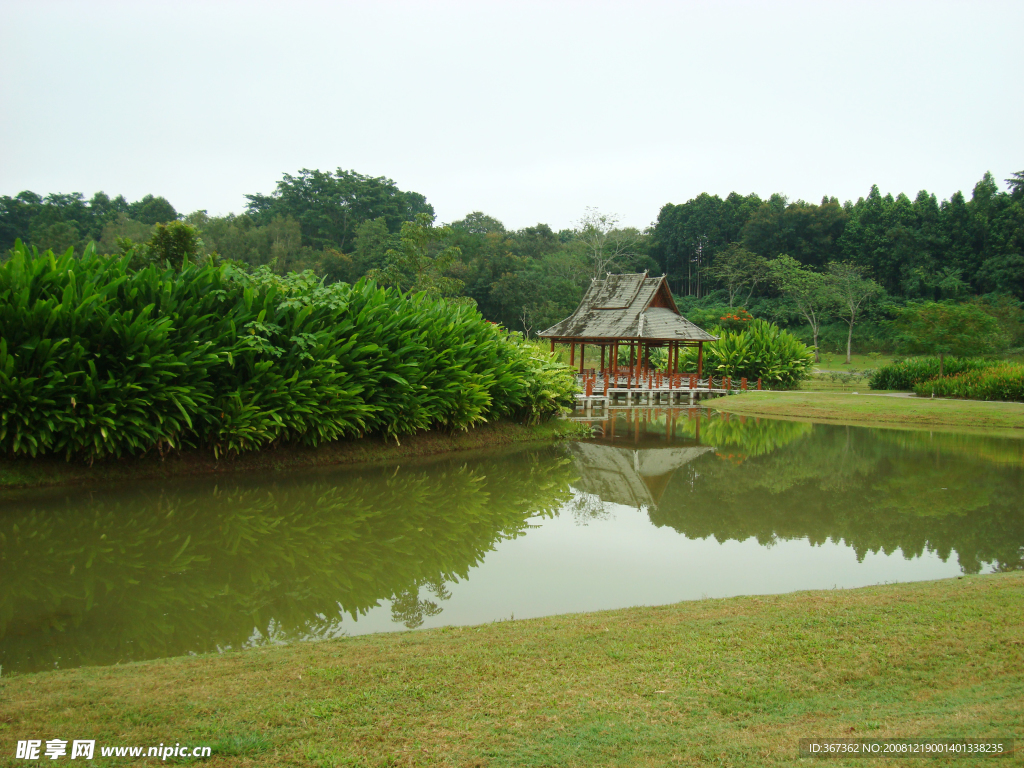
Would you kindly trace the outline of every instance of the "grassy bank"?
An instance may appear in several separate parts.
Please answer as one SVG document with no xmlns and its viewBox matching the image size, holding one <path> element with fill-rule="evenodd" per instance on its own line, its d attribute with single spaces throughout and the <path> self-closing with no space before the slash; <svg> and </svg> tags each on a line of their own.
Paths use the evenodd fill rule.
<svg viewBox="0 0 1024 768">
<path fill-rule="evenodd" d="M 0 489 L 96 483 L 236 472 L 273 472 L 306 467 L 385 462 L 399 459 L 536 441 L 541 442 L 588 435 L 587 427 L 560 420 L 554 420 L 532 426 L 509 422 L 496 422 L 457 432 L 431 431 L 403 437 L 400 441 L 372 436 L 337 441 L 314 447 L 287 445 L 232 457 L 215 457 L 212 450 L 195 450 L 172 453 L 162 458 L 155 452 L 140 458 L 107 459 L 90 465 L 83 461 L 67 461 L 54 457 L 0 459 Z"/>
<path fill-rule="evenodd" d="M 211 744 L 213 765 L 405 766 L 794 765 L 800 737 L 1024 737 L 1024 654 L 1020 608 L 1024 599 L 1024 574 L 1014 573 L 914 584 L 691 602 L 674 605 L 355 638 L 110 667 L 51 672 L 0 679 L 0 754 L 11 761 L 18 738 L 96 738 L 98 745 Z M 930 765 L 972 765 L 972 759 L 933 759 Z M 901 764 L 880 759 L 871 765 Z M 829 765 L 861 764 L 837 760 Z"/>
<path fill-rule="evenodd" d="M 707 401 L 710 408 L 734 413 L 815 420 L 854 424 L 858 423 L 926 428 L 954 428 L 968 430 L 1001 431 L 1024 435 L 1024 404 L 1014 403 L 952 400 L 876 395 L 796 391 L 792 392 L 753 392 Z"/>
</svg>

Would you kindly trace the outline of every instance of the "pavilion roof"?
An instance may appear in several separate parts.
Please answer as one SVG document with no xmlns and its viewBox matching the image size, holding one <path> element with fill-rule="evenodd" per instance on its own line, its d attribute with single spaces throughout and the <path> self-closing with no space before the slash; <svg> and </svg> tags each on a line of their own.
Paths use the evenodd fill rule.
<svg viewBox="0 0 1024 768">
<path fill-rule="evenodd" d="M 662 341 L 712 341 L 717 338 L 687 320 L 679 312 L 668 288 L 665 276 L 651 277 L 646 272 L 633 274 L 608 274 L 605 280 L 594 279 L 577 309 L 567 318 L 537 335 L 543 337 L 585 339 L 646 339 Z"/>
<path fill-rule="evenodd" d="M 599 496 L 604 501 L 635 507 L 656 507 L 675 470 L 715 449 L 708 446 L 684 446 L 647 449 L 636 449 L 593 444 L 584 442 L 569 444 L 580 479 L 574 484 L 579 490 Z"/>
</svg>

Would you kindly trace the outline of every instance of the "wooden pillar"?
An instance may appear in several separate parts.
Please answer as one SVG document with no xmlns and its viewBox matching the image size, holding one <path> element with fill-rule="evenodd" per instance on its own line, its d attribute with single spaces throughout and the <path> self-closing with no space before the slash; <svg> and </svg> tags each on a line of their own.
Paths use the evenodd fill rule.
<svg viewBox="0 0 1024 768">
<path fill-rule="evenodd" d="M 581 342 L 580 347 L 580 352 L 579 373 L 582 374 L 584 370 L 585 344 L 585 342 Z"/>
<path fill-rule="evenodd" d="M 553 354 L 555 350 L 555 341 L 553 337 L 550 342 L 550 350 Z"/>
<path fill-rule="evenodd" d="M 570 342 L 570 359 L 569 363 L 570 367 L 574 366 L 575 362 L 575 342 Z"/>
<path fill-rule="evenodd" d="M 703 342 L 699 340 L 698 345 L 698 361 L 697 366 L 698 368 L 697 375 L 699 379 L 702 375 L 703 355 Z"/>
<path fill-rule="evenodd" d="M 601 343 L 601 356 L 600 369 L 603 376 L 605 368 L 605 345 Z"/>
</svg>

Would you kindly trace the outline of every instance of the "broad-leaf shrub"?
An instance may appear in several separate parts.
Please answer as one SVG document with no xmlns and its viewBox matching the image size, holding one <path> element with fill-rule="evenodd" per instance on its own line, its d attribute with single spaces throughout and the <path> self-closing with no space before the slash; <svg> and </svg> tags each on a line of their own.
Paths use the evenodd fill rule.
<svg viewBox="0 0 1024 768">
<path fill-rule="evenodd" d="M 0 450 L 11 455 L 57 454 L 90 458 L 141 454 L 152 449 L 210 446 L 217 454 L 257 449 L 279 440 L 309 445 L 372 432 L 395 437 L 434 427 L 461 429 L 498 417 L 534 420 L 560 412 L 571 404 L 576 384 L 569 369 L 541 356 L 518 337 L 485 321 L 475 309 L 417 295 L 410 297 L 365 281 L 323 287 L 310 274 L 279 278 L 266 271 L 249 277 L 228 265 L 185 265 L 181 272 L 155 265 L 133 271 L 130 255 L 115 260 L 87 250 L 81 259 L 31 251 L 18 243 L 10 260 L 0 266 Z"/>
<path fill-rule="evenodd" d="M 914 387 L 915 393 L 920 396 L 928 396 L 1024 402 L 1024 365 L 1004 362 L 952 375 L 934 378 L 917 383 Z"/>
<path fill-rule="evenodd" d="M 710 333 L 719 336 L 718 341 L 704 343 L 704 374 L 752 380 L 761 378 L 766 385 L 788 388 L 794 386 L 801 380 L 808 377 L 813 363 L 813 351 L 792 334 L 767 321 L 757 320 L 741 331 L 731 331 L 714 327 Z M 698 352 L 696 348 L 689 347 L 681 351 L 680 358 L 681 371 L 696 372 Z"/>
<path fill-rule="evenodd" d="M 939 373 L 939 357 L 911 358 L 883 366 L 874 371 L 868 383 L 871 389 L 894 390 L 912 390 L 918 383 L 937 377 Z M 945 357 L 943 363 L 943 373 L 949 375 L 978 370 L 991 366 L 994 362 L 975 358 L 967 358 Z"/>
</svg>

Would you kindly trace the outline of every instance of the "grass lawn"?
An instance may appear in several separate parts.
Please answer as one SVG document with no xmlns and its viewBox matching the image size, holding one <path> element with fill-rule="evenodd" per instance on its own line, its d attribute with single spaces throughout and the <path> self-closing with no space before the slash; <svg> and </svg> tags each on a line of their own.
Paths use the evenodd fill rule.
<svg viewBox="0 0 1024 768">
<path fill-rule="evenodd" d="M 753 415 L 775 416 L 847 423 L 863 423 L 892 426 L 955 428 L 990 432 L 997 431 L 1024 436 L 1024 403 L 1015 403 L 885 396 L 878 394 L 853 394 L 796 391 L 792 392 L 749 392 L 739 395 L 708 400 L 706 405 L 717 410 Z"/>
<path fill-rule="evenodd" d="M 845 353 L 839 353 L 821 352 L 821 363 L 815 363 L 813 368 L 824 371 L 847 371 L 854 370 L 861 371 L 878 368 L 888 364 L 897 356 L 890 354 L 877 353 L 859 354 L 851 354 L 851 364 L 847 365 L 845 361 Z"/>
<path fill-rule="evenodd" d="M 0 678 L 0 764 L 13 764 L 17 739 L 97 739 L 96 766 L 101 745 L 209 744 L 215 749 L 209 765 L 270 766 L 533 766 L 796 765 L 800 737 L 912 738 L 1024 737 L 1024 572 L 911 584 L 689 602 L 682 604 L 353 638 L 160 661 Z M 938 758 L 927 765 L 973 766 L 977 760 Z M 871 766 L 902 765 L 899 760 L 872 759 Z M 863 761 L 838 759 L 828 765 L 862 765 Z M 108 764 L 131 765 L 122 757 Z"/>
<path fill-rule="evenodd" d="M 800 382 L 799 391 L 832 392 L 866 392 L 870 391 L 867 378 L 859 374 L 849 375 L 836 375 L 829 372 L 813 373 L 810 378 Z"/>
</svg>

